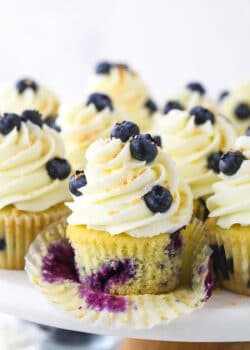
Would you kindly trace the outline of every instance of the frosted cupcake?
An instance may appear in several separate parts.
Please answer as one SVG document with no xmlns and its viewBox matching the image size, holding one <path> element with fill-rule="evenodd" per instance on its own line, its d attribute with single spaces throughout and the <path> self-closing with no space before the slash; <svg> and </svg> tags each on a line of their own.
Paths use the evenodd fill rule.
<svg viewBox="0 0 250 350">
<path fill-rule="evenodd" d="M 219 279 L 223 287 L 235 292 L 250 295 L 250 199 L 250 183 L 249 179 L 250 163 L 250 137 L 243 136 L 237 139 L 235 149 L 224 154 L 221 158 L 219 163 L 220 175 L 220 181 L 213 185 L 214 195 L 207 200 L 207 206 L 210 212 L 208 220 L 206 224 L 214 254 L 214 260 Z"/>
<path fill-rule="evenodd" d="M 51 223 L 58 220 L 67 214 L 68 210 L 63 203 L 68 197 L 68 178 L 70 171 L 70 165 L 64 158 L 64 146 L 58 133 L 44 124 L 38 112 L 24 111 L 22 115 L 6 114 L 0 119 L 0 268 L 15 269 L 22 269 L 24 265 L 24 257 L 30 244 L 39 232 Z"/>
<path fill-rule="evenodd" d="M 216 105 L 214 101 L 209 97 L 204 86 L 199 82 L 190 82 L 184 87 L 177 90 L 168 96 L 163 109 L 163 114 L 167 114 L 170 111 L 174 109 L 183 110 L 188 110 L 196 106 L 201 106 L 207 108 L 213 112 L 216 112 Z"/>
<path fill-rule="evenodd" d="M 44 86 L 39 84 L 31 79 L 28 78 L 17 81 L 14 86 L 10 86 L 4 89 L 0 93 L 0 109 L 2 112 L 15 113 L 21 113 L 22 111 L 27 109 L 32 110 L 36 110 L 41 114 L 43 119 L 49 118 L 48 123 L 52 119 L 56 118 L 59 106 L 59 102 L 57 98 L 54 93 Z"/>
<path fill-rule="evenodd" d="M 73 195 L 73 202 L 68 204 L 72 212 L 68 219 L 67 235 L 75 251 L 75 259 L 79 270 L 81 281 L 91 289 L 109 293 L 122 295 L 137 294 L 155 294 L 164 293 L 172 290 L 179 284 L 180 280 L 183 247 L 185 243 L 183 237 L 184 232 L 188 232 L 190 219 L 192 215 L 192 195 L 188 186 L 180 177 L 172 160 L 163 152 L 157 146 L 149 134 L 143 135 L 139 133 L 139 129 L 137 125 L 131 128 L 131 123 L 125 122 L 115 126 L 112 131 L 110 139 L 100 139 L 93 143 L 88 149 L 86 153 L 87 162 L 85 172 L 79 171 L 71 178 L 70 189 Z"/>
<path fill-rule="evenodd" d="M 235 128 L 238 135 L 244 135 L 247 129 L 250 125 L 250 82 L 235 86 L 234 88 L 229 91 L 223 91 L 219 97 L 218 108 L 221 114 L 226 116 L 232 123 Z"/>
<path fill-rule="evenodd" d="M 153 120 L 152 116 L 153 116 L 157 109 L 155 102 L 150 98 L 150 94 L 146 86 L 137 73 L 125 64 L 121 64 L 106 62 L 100 62 L 96 67 L 95 73 L 91 78 L 89 84 L 89 91 L 94 92 L 96 91 L 104 93 L 111 97 L 116 107 L 128 118 L 138 124 L 138 125 L 142 131 L 148 131 Z"/>
<path fill-rule="evenodd" d="M 70 161 L 74 169 L 78 169 L 84 166 L 86 161 L 85 157 L 85 153 L 90 144 L 98 138 L 109 136 L 111 128 L 116 122 L 122 121 L 123 115 L 114 108 L 111 98 L 107 95 L 99 93 L 93 93 L 88 96 L 85 102 L 82 103 L 63 112 L 58 119 L 58 122 L 62 130 L 62 134 L 66 149 L 66 156 Z"/>
</svg>

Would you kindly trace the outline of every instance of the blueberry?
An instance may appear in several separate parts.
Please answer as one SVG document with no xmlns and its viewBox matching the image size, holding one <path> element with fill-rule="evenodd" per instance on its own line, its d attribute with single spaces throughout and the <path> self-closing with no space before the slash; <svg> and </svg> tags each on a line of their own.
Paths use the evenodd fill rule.
<svg viewBox="0 0 250 350">
<path fill-rule="evenodd" d="M 41 116 L 41 115 L 38 111 L 34 110 L 26 110 L 22 112 L 21 117 L 22 121 L 27 122 L 25 121 L 29 121 L 33 123 L 34 124 L 39 125 L 37 126 L 41 127 L 43 126 L 43 122 Z"/>
<path fill-rule="evenodd" d="M 36 92 L 38 88 L 38 86 L 36 82 L 30 79 L 26 78 L 26 79 L 19 80 L 16 84 L 16 88 L 21 95 L 25 90 L 29 88 Z"/>
<path fill-rule="evenodd" d="M 144 200 L 148 208 L 154 213 L 163 213 L 167 211 L 170 208 L 173 201 L 172 195 L 170 191 L 164 187 L 163 187 L 159 185 L 155 185 L 152 189 L 151 191 L 144 195 Z"/>
<path fill-rule="evenodd" d="M 87 105 L 94 104 L 97 110 L 100 111 L 104 110 L 105 108 L 109 108 L 112 112 L 113 108 L 113 105 L 111 100 L 110 97 L 105 94 L 99 93 L 92 93 L 88 98 L 86 104 Z"/>
<path fill-rule="evenodd" d="M 124 121 L 121 123 L 116 123 L 111 132 L 111 139 L 112 137 L 120 139 L 122 142 L 126 142 L 128 139 L 137 135 L 139 135 L 140 131 L 138 126 L 134 123 L 129 121 Z"/>
<path fill-rule="evenodd" d="M 71 169 L 71 167 L 67 160 L 62 158 L 56 157 L 55 158 L 51 160 L 46 163 L 46 168 L 50 177 L 53 179 L 56 179 L 63 180 L 69 176 Z"/>
<path fill-rule="evenodd" d="M 157 152 L 157 147 L 152 137 L 148 134 L 137 135 L 131 142 L 130 145 L 130 151 L 132 156 L 136 159 L 141 161 L 145 161 L 148 163 L 152 161 L 156 158 L 158 151 Z"/>
<path fill-rule="evenodd" d="M 111 63 L 106 61 L 101 61 L 103 62 L 99 62 L 96 66 L 95 70 L 96 74 L 106 74 L 110 73 L 111 67 L 112 69 L 112 65 Z"/>
<path fill-rule="evenodd" d="M 145 103 L 144 106 L 150 113 L 151 114 L 152 114 L 158 110 L 156 109 L 158 109 L 156 104 L 153 100 L 149 98 Z"/>
<path fill-rule="evenodd" d="M 6 248 L 6 242 L 5 238 L 0 238 L 0 251 L 4 251 Z"/>
<path fill-rule="evenodd" d="M 191 82 L 186 85 L 187 89 L 188 89 L 192 91 L 197 92 L 201 95 L 203 95 L 207 92 L 206 91 L 202 84 L 198 82 Z"/>
<path fill-rule="evenodd" d="M 196 125 L 200 125 L 205 123 L 208 121 L 209 121 L 213 124 L 215 123 L 215 119 L 214 114 L 207 109 L 201 106 L 196 106 L 190 110 L 190 115 L 193 116 L 194 116 L 194 121 Z"/>
<path fill-rule="evenodd" d="M 44 121 L 45 124 L 56 131 L 59 132 L 61 131 L 61 128 L 56 124 L 56 120 L 54 119 L 57 119 L 53 116 L 48 116 Z"/>
<path fill-rule="evenodd" d="M 242 120 L 248 120 L 246 119 L 250 118 L 250 107 L 247 103 L 241 102 L 243 103 L 239 103 L 235 108 L 234 112 L 237 119 Z"/>
<path fill-rule="evenodd" d="M 215 173 L 219 173 L 220 171 L 219 166 L 219 162 L 223 153 L 222 151 L 218 151 L 220 152 L 213 153 L 208 157 L 207 164 L 208 169 L 210 169 L 214 171 Z"/>
<path fill-rule="evenodd" d="M 0 118 L 0 133 L 4 135 L 6 135 L 12 131 L 15 127 L 19 130 L 21 125 L 21 119 L 17 114 L 11 113 L 5 113 L 3 117 Z"/>
<path fill-rule="evenodd" d="M 77 189 L 84 187 L 87 183 L 87 181 L 83 170 L 77 170 L 74 175 L 71 176 L 69 184 L 69 188 L 70 192 L 76 196 L 80 196 L 83 194 Z"/>
<path fill-rule="evenodd" d="M 242 163 L 245 158 L 243 154 L 239 151 L 229 151 L 222 156 L 219 162 L 219 167 L 220 171 L 226 175 L 232 175 L 236 173 L 240 167 Z"/>
<path fill-rule="evenodd" d="M 229 91 L 227 90 L 223 91 L 219 94 L 218 100 L 221 101 L 226 97 L 229 95 Z"/>
<path fill-rule="evenodd" d="M 165 105 L 163 110 L 163 114 L 166 114 L 172 110 L 176 109 L 177 110 L 184 110 L 184 108 L 180 102 L 175 100 L 169 100 L 171 101 L 167 101 Z"/>
<path fill-rule="evenodd" d="M 157 135 L 153 136 L 152 138 L 157 146 L 162 147 L 162 143 L 161 136 Z"/>
</svg>

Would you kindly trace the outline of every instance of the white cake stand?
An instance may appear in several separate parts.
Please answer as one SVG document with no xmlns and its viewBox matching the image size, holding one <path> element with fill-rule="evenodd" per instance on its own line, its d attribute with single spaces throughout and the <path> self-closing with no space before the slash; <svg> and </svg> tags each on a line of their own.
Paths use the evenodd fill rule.
<svg viewBox="0 0 250 350">
<path fill-rule="evenodd" d="M 48 302 L 46 298 L 35 289 L 28 280 L 25 272 L 7 271 L 0 270 L 0 311 L 6 313 L 16 316 L 22 319 L 51 326 L 72 330 L 92 333 L 112 335 L 142 339 L 171 341 L 182 342 L 229 342 L 250 341 L 250 298 L 229 293 L 222 291 L 217 291 L 211 300 L 206 304 L 204 308 L 182 317 L 168 324 L 155 327 L 151 329 L 141 330 L 134 330 L 131 328 L 122 329 L 122 331 L 100 326 L 94 326 L 86 322 L 74 319 L 71 315 L 57 308 Z"/>
</svg>

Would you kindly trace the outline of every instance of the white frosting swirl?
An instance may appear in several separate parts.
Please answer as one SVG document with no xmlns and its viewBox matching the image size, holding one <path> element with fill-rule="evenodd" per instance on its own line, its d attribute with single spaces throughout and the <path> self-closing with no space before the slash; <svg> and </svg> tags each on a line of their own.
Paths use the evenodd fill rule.
<svg viewBox="0 0 250 350">
<path fill-rule="evenodd" d="M 242 162 L 241 166 L 235 174 L 231 176 L 224 175 L 223 173 L 220 173 L 220 181 L 214 184 L 213 188 L 215 194 L 207 200 L 207 206 L 210 212 L 210 217 L 217 218 L 217 225 L 223 228 L 230 228 L 232 225 L 237 224 L 244 226 L 250 225 L 250 176 L 249 178 L 250 170 L 250 137 L 246 136 L 241 136 L 236 141 L 236 149 L 241 151 L 247 159 Z"/>
<path fill-rule="evenodd" d="M 158 134 L 162 136 L 163 148 L 175 161 L 180 172 L 183 177 L 189 184 L 195 198 L 199 198 L 212 193 L 212 185 L 217 179 L 217 174 L 207 168 L 207 160 L 210 154 L 220 151 L 227 150 L 234 145 L 235 137 L 235 133 L 230 123 L 224 118 L 219 116 L 215 118 L 216 120 L 215 125 L 209 121 L 200 125 L 196 125 L 194 121 L 194 117 L 190 116 L 187 111 L 172 110 L 166 115 L 158 115 L 156 121 L 153 133 Z"/>
<path fill-rule="evenodd" d="M 30 122 L 22 122 L 19 132 L 15 127 L 8 135 L 0 135 L 0 209 L 10 205 L 14 205 L 17 209 L 34 212 L 38 212 L 46 209 L 58 203 L 62 202 L 68 198 L 68 178 L 62 181 L 51 179 L 46 169 L 46 163 L 50 160 L 56 157 L 64 157 L 64 147 L 60 135 L 55 131 L 45 125 L 42 128 Z"/>
<path fill-rule="evenodd" d="M 66 152 L 66 156 L 70 161 L 72 165 L 75 169 L 79 169 L 86 165 L 85 153 L 90 144 L 97 139 L 107 137 L 109 136 L 112 128 L 116 122 L 120 122 L 125 119 L 123 115 L 115 110 L 111 111 L 108 107 L 101 111 L 97 110 L 93 103 L 87 106 L 86 106 L 85 102 L 67 110 L 63 111 L 58 118 L 58 124 L 61 126 L 63 139 L 65 144 Z"/>
<path fill-rule="evenodd" d="M 91 145 L 87 151 L 86 155 L 87 159 L 87 166 L 85 171 L 87 180 L 87 185 L 81 189 L 83 195 L 78 197 L 74 197 L 74 202 L 68 204 L 72 211 L 72 213 L 68 219 L 69 224 L 74 225 L 86 225 L 91 229 L 106 231 L 112 235 L 119 234 L 124 232 L 135 237 L 148 237 L 164 233 L 172 233 L 189 223 L 192 213 L 192 195 L 190 189 L 180 178 L 173 161 L 160 150 L 155 160 L 148 164 L 144 162 L 133 159 L 131 155 L 129 142 L 123 143 L 118 139 L 106 140 L 98 140 Z M 165 186 L 171 193 L 173 198 L 173 202 L 169 210 L 164 213 L 154 213 L 149 210 L 145 203 L 143 196 L 152 189 L 153 186 L 158 184 Z"/>
</svg>

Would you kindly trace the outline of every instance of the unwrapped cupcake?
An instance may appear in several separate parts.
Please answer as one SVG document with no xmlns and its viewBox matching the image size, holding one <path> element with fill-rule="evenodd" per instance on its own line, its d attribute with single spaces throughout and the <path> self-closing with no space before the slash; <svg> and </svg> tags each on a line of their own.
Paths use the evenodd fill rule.
<svg viewBox="0 0 250 350">
<path fill-rule="evenodd" d="M 39 113 L 35 111 L 25 111 L 20 115 L 9 113 L 0 118 L 0 268 L 13 269 L 22 269 L 24 265 L 24 257 L 31 243 L 38 233 L 49 225 L 65 216 L 69 212 L 63 203 L 68 197 L 68 177 L 70 173 L 70 165 L 64 158 L 64 146 L 59 134 L 51 128 L 44 124 Z"/>
</svg>

